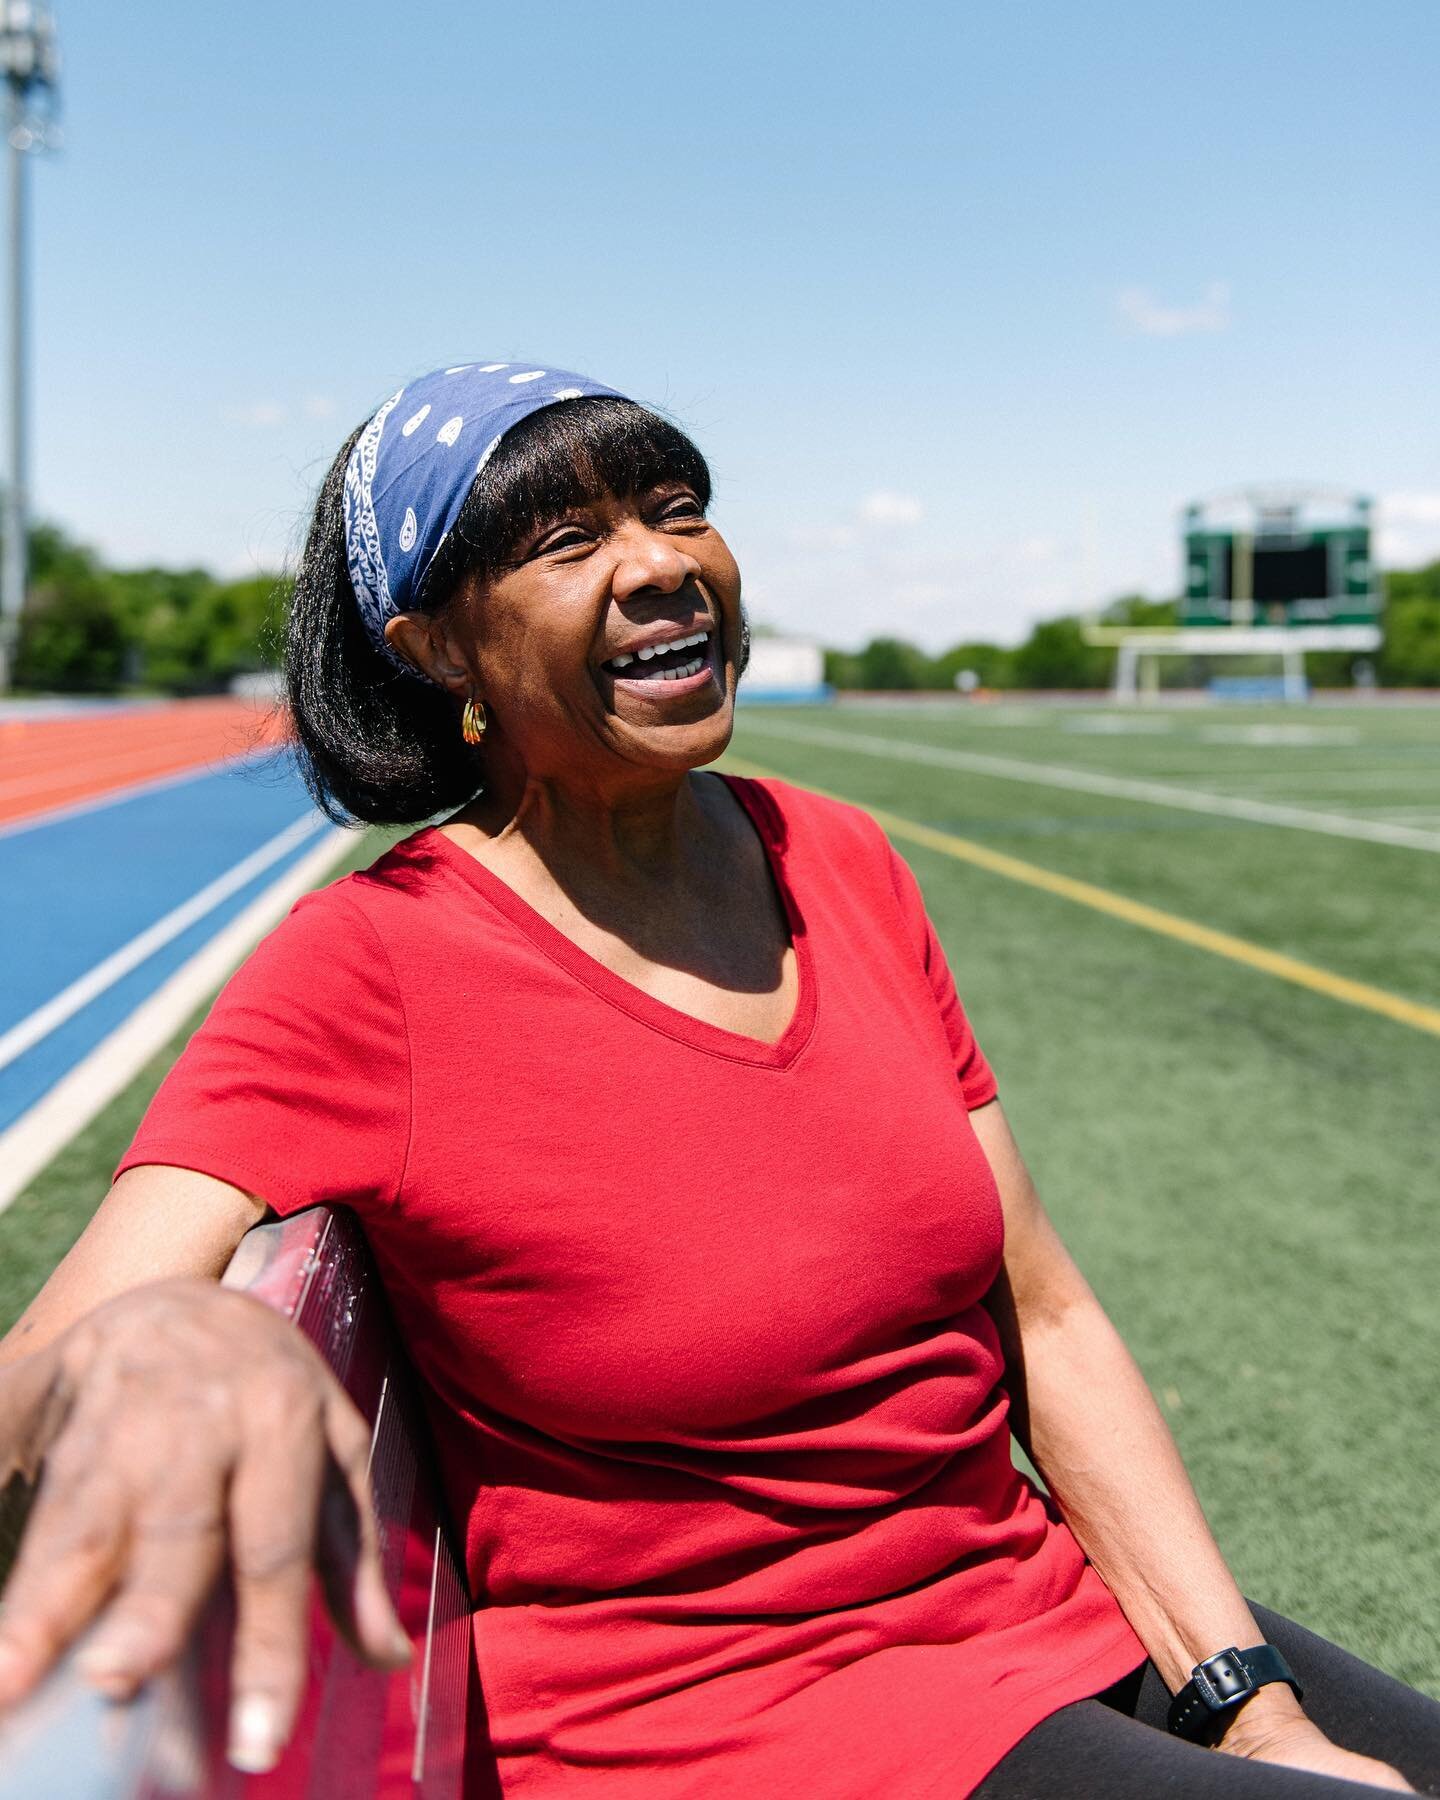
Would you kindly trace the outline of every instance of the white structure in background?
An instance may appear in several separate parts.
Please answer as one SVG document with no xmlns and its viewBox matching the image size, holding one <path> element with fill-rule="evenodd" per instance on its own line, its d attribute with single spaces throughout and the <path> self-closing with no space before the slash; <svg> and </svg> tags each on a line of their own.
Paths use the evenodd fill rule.
<svg viewBox="0 0 1440 1800">
<path fill-rule="evenodd" d="M 757 635 L 752 638 L 749 666 L 739 688 L 739 699 L 744 702 L 793 703 L 813 702 L 828 699 L 831 691 L 824 680 L 823 648 L 815 641 L 796 637 Z"/>
</svg>

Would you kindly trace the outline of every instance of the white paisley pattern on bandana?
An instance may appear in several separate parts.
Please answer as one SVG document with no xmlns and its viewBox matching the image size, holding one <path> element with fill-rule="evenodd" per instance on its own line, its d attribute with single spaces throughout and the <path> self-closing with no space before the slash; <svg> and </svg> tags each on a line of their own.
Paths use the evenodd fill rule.
<svg viewBox="0 0 1440 1800">
<path fill-rule="evenodd" d="M 378 458 L 379 443 L 385 422 L 404 394 L 401 388 L 377 412 L 362 432 L 347 462 L 344 483 L 344 513 L 348 567 L 357 602 L 371 639 L 393 663 L 411 673 L 415 672 L 389 646 L 384 637 L 384 625 L 394 613 L 373 498 L 373 487 Z"/>
</svg>

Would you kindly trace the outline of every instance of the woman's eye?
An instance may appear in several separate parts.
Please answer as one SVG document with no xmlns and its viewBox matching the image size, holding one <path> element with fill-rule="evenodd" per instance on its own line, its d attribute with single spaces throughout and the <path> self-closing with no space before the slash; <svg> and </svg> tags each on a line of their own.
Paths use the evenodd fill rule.
<svg viewBox="0 0 1440 1800">
<path fill-rule="evenodd" d="M 582 547 L 589 542 L 587 535 L 577 527 L 571 526 L 557 530 L 545 538 L 537 545 L 534 554 L 539 555 L 546 555 L 560 551 Z"/>
<path fill-rule="evenodd" d="M 661 510 L 660 517 L 664 520 L 674 519 L 687 520 L 704 518 L 704 509 L 693 495 L 678 496 L 667 502 Z"/>
</svg>

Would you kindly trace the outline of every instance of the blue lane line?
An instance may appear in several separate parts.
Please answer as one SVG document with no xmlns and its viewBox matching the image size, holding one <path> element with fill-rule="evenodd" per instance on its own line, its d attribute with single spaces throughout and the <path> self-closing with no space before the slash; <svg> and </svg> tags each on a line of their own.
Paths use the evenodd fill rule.
<svg viewBox="0 0 1440 1800">
<path fill-rule="evenodd" d="M 62 819 L 0 842 L 0 900 L 4 953 L 0 974 L 0 1032 L 9 1028 L 313 808 L 285 753 L 278 753 L 79 817 Z M 309 837 L 0 1072 L 0 1130 L 11 1124 L 209 939 L 318 841 Z"/>
</svg>

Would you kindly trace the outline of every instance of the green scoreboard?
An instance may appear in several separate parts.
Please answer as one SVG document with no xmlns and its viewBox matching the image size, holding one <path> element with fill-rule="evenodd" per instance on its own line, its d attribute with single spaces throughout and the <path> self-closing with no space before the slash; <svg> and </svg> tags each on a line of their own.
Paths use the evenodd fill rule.
<svg viewBox="0 0 1440 1800">
<path fill-rule="evenodd" d="M 1371 551 L 1371 502 L 1366 498 L 1326 489 L 1245 490 L 1191 505 L 1184 514 L 1185 587 L 1180 622 L 1186 626 L 1322 626 L 1375 625 L 1382 601 Z"/>
</svg>

